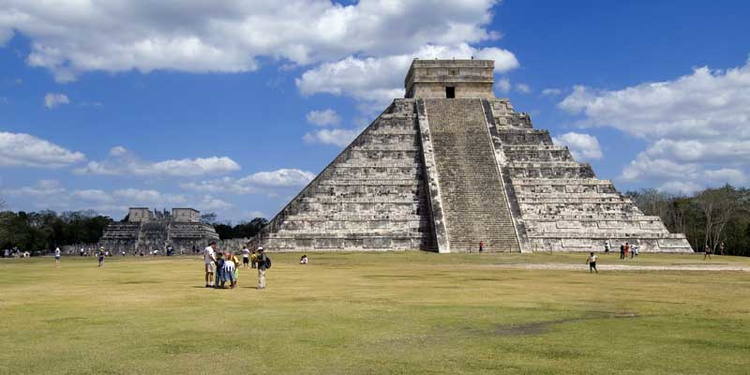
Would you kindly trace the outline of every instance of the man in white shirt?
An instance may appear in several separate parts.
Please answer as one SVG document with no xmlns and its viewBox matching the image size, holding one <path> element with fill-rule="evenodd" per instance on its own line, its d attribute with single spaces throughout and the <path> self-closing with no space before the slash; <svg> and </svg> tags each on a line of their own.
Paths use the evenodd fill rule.
<svg viewBox="0 0 750 375">
<path fill-rule="evenodd" d="M 598 259 L 598 256 L 593 253 L 595 252 L 590 252 L 590 254 L 588 258 L 587 257 L 587 262 L 589 266 L 589 273 L 594 272 L 598 273 L 598 271 L 596 267 L 596 263 Z"/>
<path fill-rule="evenodd" d="M 249 261 L 250 255 L 250 251 L 246 245 L 242 250 L 243 262 L 243 267 L 248 267 L 250 262 Z"/>
<path fill-rule="evenodd" d="M 59 265 L 61 256 L 61 251 L 59 247 L 57 247 L 54 252 L 54 254 L 56 265 Z"/>
<path fill-rule="evenodd" d="M 212 240 L 209 244 L 209 246 L 204 249 L 205 278 L 206 283 L 205 288 L 212 288 L 214 281 L 214 274 L 216 271 L 216 261 L 215 250 L 216 242 Z"/>
</svg>

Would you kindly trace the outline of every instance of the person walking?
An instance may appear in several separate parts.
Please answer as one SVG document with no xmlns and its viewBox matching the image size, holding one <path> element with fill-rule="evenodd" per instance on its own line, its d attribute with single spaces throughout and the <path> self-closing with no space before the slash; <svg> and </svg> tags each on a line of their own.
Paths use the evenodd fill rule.
<svg viewBox="0 0 750 375">
<path fill-rule="evenodd" d="M 55 252 L 54 250 L 55 265 L 58 266 L 59 266 L 61 258 L 61 251 L 59 247 L 56 247 Z"/>
<path fill-rule="evenodd" d="M 589 266 L 589 272 L 591 273 L 592 271 L 598 273 L 598 271 L 596 267 L 596 263 L 598 259 L 598 256 L 593 253 L 595 252 L 590 252 L 590 254 L 588 258 L 587 257 L 587 262 Z"/>
<path fill-rule="evenodd" d="M 243 267 L 249 267 L 250 259 L 250 250 L 249 250 L 247 245 L 242 249 Z"/>
<path fill-rule="evenodd" d="M 263 247 L 259 247 L 258 250 L 257 264 L 258 272 L 258 285 L 257 289 L 266 289 L 266 272 L 271 266 L 271 261 L 269 257 L 265 253 Z"/>
<path fill-rule="evenodd" d="M 704 247 L 704 256 L 703 260 L 706 260 L 706 258 L 711 259 L 711 251 L 710 247 L 706 244 Z"/>
<path fill-rule="evenodd" d="M 214 275 L 216 271 L 216 261 L 215 250 L 216 242 L 212 240 L 204 250 L 204 256 L 205 276 L 206 288 L 211 288 L 214 284 Z"/>
</svg>

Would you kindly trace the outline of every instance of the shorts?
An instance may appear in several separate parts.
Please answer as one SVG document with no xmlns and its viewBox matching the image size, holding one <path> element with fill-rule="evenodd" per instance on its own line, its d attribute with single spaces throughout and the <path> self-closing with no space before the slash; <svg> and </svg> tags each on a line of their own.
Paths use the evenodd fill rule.
<svg viewBox="0 0 750 375">
<path fill-rule="evenodd" d="M 60 256 L 55 256 L 56 261 L 57 260 L 60 260 Z"/>
<path fill-rule="evenodd" d="M 589 264 L 590 268 L 596 268 L 596 262 L 590 262 Z"/>
<path fill-rule="evenodd" d="M 245 257 L 243 259 L 243 264 L 249 264 L 249 258 Z"/>
<path fill-rule="evenodd" d="M 215 273 L 216 271 L 216 264 L 215 262 L 205 263 L 205 272 L 210 273 Z"/>
</svg>

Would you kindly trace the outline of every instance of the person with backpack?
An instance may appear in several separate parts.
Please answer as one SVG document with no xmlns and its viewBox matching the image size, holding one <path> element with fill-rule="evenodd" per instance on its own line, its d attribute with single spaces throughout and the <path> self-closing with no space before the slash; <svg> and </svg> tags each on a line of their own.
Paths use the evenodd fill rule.
<svg viewBox="0 0 750 375">
<path fill-rule="evenodd" d="M 258 250 L 257 262 L 258 274 L 258 285 L 257 289 L 266 289 L 266 272 L 271 266 L 271 260 L 265 253 L 263 247 L 259 247 Z"/>
</svg>

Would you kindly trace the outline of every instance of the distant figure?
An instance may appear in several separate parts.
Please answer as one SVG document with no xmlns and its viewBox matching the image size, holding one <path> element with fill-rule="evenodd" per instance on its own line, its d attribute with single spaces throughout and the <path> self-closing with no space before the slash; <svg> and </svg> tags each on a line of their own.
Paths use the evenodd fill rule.
<svg viewBox="0 0 750 375">
<path fill-rule="evenodd" d="M 620 247 L 620 259 L 624 259 L 625 257 L 625 243 L 622 243 Z"/>
<path fill-rule="evenodd" d="M 482 240 L 481 242 L 480 240 L 479 245 L 479 246 L 478 250 L 481 254 L 483 251 L 484 244 Z"/>
<path fill-rule="evenodd" d="M 214 247 L 216 245 L 216 241 L 210 241 L 209 246 L 204 249 L 205 280 L 206 284 L 205 287 L 208 288 L 214 287 L 213 286 L 214 275 L 216 271 L 216 259 Z"/>
<path fill-rule="evenodd" d="M 706 258 L 711 259 L 711 251 L 710 247 L 706 244 L 704 247 L 704 256 L 703 260 L 706 260 Z"/>
<path fill-rule="evenodd" d="M 631 249 L 631 245 L 627 242 L 626 241 L 624 248 L 624 259 L 628 259 L 627 258 L 629 254 Z"/>
<path fill-rule="evenodd" d="M 599 257 L 593 253 L 595 252 L 590 252 L 590 254 L 588 258 L 587 257 L 587 262 L 589 266 L 589 272 L 591 273 L 592 271 L 598 273 L 598 271 L 596 267 L 596 263 L 598 258 Z"/>
<path fill-rule="evenodd" d="M 56 266 L 57 266 L 60 264 L 61 256 L 61 251 L 59 247 L 56 247 L 54 254 Z"/>
<path fill-rule="evenodd" d="M 123 250 L 121 250 L 121 256 L 125 256 L 126 254 L 127 253 Z"/>
<path fill-rule="evenodd" d="M 102 267 L 104 263 L 105 257 L 105 251 L 103 247 L 102 246 L 99 250 L 98 255 L 98 267 Z"/>
<path fill-rule="evenodd" d="M 636 254 L 638 246 L 638 245 L 633 244 L 630 248 L 630 258 L 633 259 Z"/>
<path fill-rule="evenodd" d="M 248 267 L 250 262 L 250 251 L 246 245 L 242 250 L 243 263 L 243 267 Z"/>
<path fill-rule="evenodd" d="M 263 247 L 259 247 L 258 250 L 257 264 L 258 272 L 258 289 L 266 289 L 266 272 L 271 266 L 271 261 L 269 257 L 265 253 Z"/>
<path fill-rule="evenodd" d="M 300 259 L 300 264 L 308 264 L 309 261 L 307 255 L 303 255 Z"/>
<path fill-rule="evenodd" d="M 720 255 L 724 255 L 725 245 L 723 241 L 719 243 L 719 249 L 718 254 Z"/>
<path fill-rule="evenodd" d="M 604 251 L 605 253 L 609 253 L 611 247 L 609 239 L 604 242 Z"/>
</svg>

